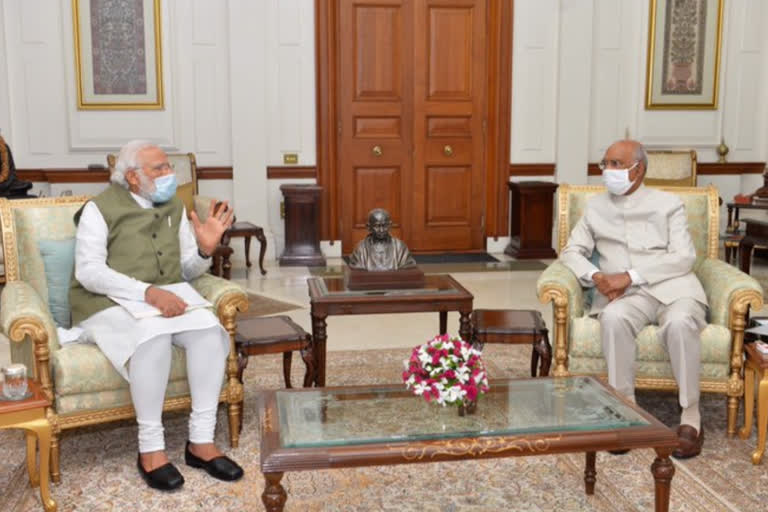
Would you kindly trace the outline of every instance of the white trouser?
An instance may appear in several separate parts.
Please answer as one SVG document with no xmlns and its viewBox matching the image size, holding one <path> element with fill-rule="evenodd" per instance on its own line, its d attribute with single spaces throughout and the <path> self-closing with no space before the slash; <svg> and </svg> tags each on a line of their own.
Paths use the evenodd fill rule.
<svg viewBox="0 0 768 512">
<path fill-rule="evenodd" d="M 679 402 L 683 409 L 698 405 L 700 392 L 699 383 L 700 361 L 700 334 L 706 325 L 706 307 L 700 303 L 690 298 L 679 299 L 666 306 L 645 291 L 639 291 L 610 302 L 599 315 L 603 353 L 608 367 L 609 384 L 621 394 L 630 397 L 634 397 L 636 346 L 635 340 L 638 333 L 648 324 L 655 323 L 659 326 L 659 336 L 666 348 L 679 390 Z"/>
<path fill-rule="evenodd" d="M 217 408 L 227 357 L 221 338 L 221 327 L 211 328 L 157 336 L 139 345 L 128 363 L 130 391 L 137 418 L 139 453 L 165 450 L 162 420 L 162 410 L 170 371 L 172 344 L 182 347 L 186 354 L 186 365 L 192 405 L 189 421 L 189 440 L 193 443 L 213 443 Z"/>
</svg>

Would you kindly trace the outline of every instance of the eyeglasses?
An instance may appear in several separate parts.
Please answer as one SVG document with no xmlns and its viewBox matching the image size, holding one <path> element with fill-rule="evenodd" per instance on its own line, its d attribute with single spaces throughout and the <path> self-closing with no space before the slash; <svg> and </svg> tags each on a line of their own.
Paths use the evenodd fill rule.
<svg viewBox="0 0 768 512">
<path fill-rule="evenodd" d="M 638 160 L 633 162 L 632 166 L 626 166 L 622 161 L 613 159 L 614 160 L 603 160 L 598 164 L 598 168 L 602 171 L 609 169 L 623 169 L 627 168 L 630 169 L 634 167 L 640 161 Z"/>
<path fill-rule="evenodd" d="M 173 171 L 175 170 L 175 166 L 171 163 L 167 162 L 163 162 L 165 163 L 158 164 L 154 166 L 148 167 L 152 170 L 158 172 Z"/>
</svg>

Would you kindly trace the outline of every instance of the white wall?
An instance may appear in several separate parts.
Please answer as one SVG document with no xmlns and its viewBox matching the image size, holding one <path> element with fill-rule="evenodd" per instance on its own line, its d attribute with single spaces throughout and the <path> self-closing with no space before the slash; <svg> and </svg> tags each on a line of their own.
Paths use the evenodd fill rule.
<svg viewBox="0 0 768 512">
<path fill-rule="evenodd" d="M 239 218 L 265 226 L 272 258 L 282 247 L 283 220 L 279 217 L 280 181 L 266 180 L 265 167 L 282 164 L 284 152 L 298 153 L 299 165 L 315 165 L 314 0 L 167 0 L 162 2 L 163 66 L 166 108 L 161 111 L 79 111 L 76 107 L 71 0 L 0 0 L 0 129 L 14 151 L 18 168 L 77 167 L 105 163 L 105 156 L 130 138 L 150 137 L 170 150 L 196 152 L 200 166 L 234 165 L 233 182 L 201 182 L 201 193 L 234 200 Z M 696 147 L 701 162 L 716 161 L 715 147 L 723 136 L 731 149 L 730 161 L 766 161 L 768 152 L 768 40 L 761 31 L 768 23 L 768 3 L 761 0 L 729 0 L 726 4 L 718 111 L 645 111 L 644 106 L 645 70 L 648 29 L 648 3 L 632 0 L 515 0 L 511 163 L 557 163 L 557 180 L 585 184 L 587 163 L 598 161 L 606 145 L 628 133 L 649 145 Z M 759 185 L 760 177 L 701 176 L 700 183 L 715 183 L 726 200 L 739 192 L 750 192 Z M 65 189 L 94 191 L 93 184 L 36 184 L 36 190 L 55 195 Z"/>
</svg>

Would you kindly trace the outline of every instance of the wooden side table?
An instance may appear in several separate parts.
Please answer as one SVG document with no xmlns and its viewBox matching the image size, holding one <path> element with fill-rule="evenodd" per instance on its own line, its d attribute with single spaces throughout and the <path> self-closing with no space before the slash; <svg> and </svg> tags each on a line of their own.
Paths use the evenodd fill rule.
<svg viewBox="0 0 768 512">
<path fill-rule="evenodd" d="M 228 247 L 231 238 L 244 237 L 246 264 L 249 269 L 252 265 L 250 259 L 250 246 L 251 238 L 254 237 L 260 242 L 259 266 L 262 275 L 266 274 L 263 264 L 267 243 L 262 228 L 247 221 L 233 222 L 231 227 L 226 231 L 222 237 L 221 244 Z"/>
<path fill-rule="evenodd" d="M 536 181 L 529 182 L 509 182 L 508 186 L 512 194 L 510 208 L 510 241 L 504 252 L 518 259 L 529 259 L 556 258 L 557 254 L 552 247 L 553 211 L 553 204 L 554 194 L 558 185 L 552 182 Z"/>
<path fill-rule="evenodd" d="M 754 405 L 754 392 L 755 376 L 759 377 L 758 402 L 758 419 L 757 424 L 758 440 L 756 449 L 752 454 L 752 464 L 761 464 L 766 445 L 766 436 L 768 428 L 768 357 L 760 353 L 755 347 L 755 343 L 746 343 L 744 347 L 746 358 L 744 370 L 745 381 L 744 410 L 744 424 L 739 433 L 740 439 L 747 439 L 751 433 Z"/>
<path fill-rule="evenodd" d="M 16 401 L 7 401 L 0 397 L 0 429 L 18 428 L 26 431 L 27 465 L 30 483 L 34 487 L 39 485 L 42 504 L 47 512 L 54 512 L 57 508 L 55 501 L 50 497 L 49 482 L 49 464 L 51 437 L 51 426 L 46 417 L 45 412 L 50 403 L 45 397 L 39 385 L 34 380 L 28 380 L 28 386 L 33 396 L 24 400 Z M 36 451 L 38 444 L 40 464 L 38 469 L 36 459 Z"/>
<path fill-rule="evenodd" d="M 283 194 L 285 202 L 285 248 L 279 260 L 280 266 L 325 266 L 326 261 L 320 248 L 320 221 L 321 215 L 320 204 L 323 187 L 309 184 L 284 184 L 279 187 Z"/>
<path fill-rule="evenodd" d="M 536 377 L 538 363 L 540 357 L 541 363 L 538 376 L 548 376 L 551 364 L 552 352 L 548 337 L 548 330 L 540 312 L 533 310 L 501 310 L 477 309 L 472 312 L 471 320 L 472 326 L 472 344 L 478 346 L 481 351 L 485 343 L 518 344 L 532 344 L 531 369 L 531 376 Z"/>
</svg>

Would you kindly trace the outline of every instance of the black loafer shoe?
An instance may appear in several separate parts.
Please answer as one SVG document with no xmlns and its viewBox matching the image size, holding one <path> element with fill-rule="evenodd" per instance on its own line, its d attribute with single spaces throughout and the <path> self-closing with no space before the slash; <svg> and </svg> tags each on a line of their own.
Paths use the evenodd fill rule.
<svg viewBox="0 0 768 512">
<path fill-rule="evenodd" d="M 151 471 L 146 471 L 142 466 L 140 454 L 137 461 L 138 471 L 147 484 L 152 488 L 165 491 L 171 491 L 180 488 L 184 483 L 184 478 L 176 468 L 170 462 Z"/>
<path fill-rule="evenodd" d="M 243 476 L 244 472 L 240 466 L 228 457 L 222 455 L 206 461 L 194 455 L 189 448 L 191 442 L 187 441 L 185 452 L 185 460 L 186 464 L 192 467 L 204 469 L 209 475 L 220 480 L 227 481 L 233 481 L 238 480 Z"/>
<path fill-rule="evenodd" d="M 631 450 L 629 449 L 620 449 L 616 450 L 609 450 L 609 453 L 613 455 L 623 455 L 629 452 Z"/>
</svg>

